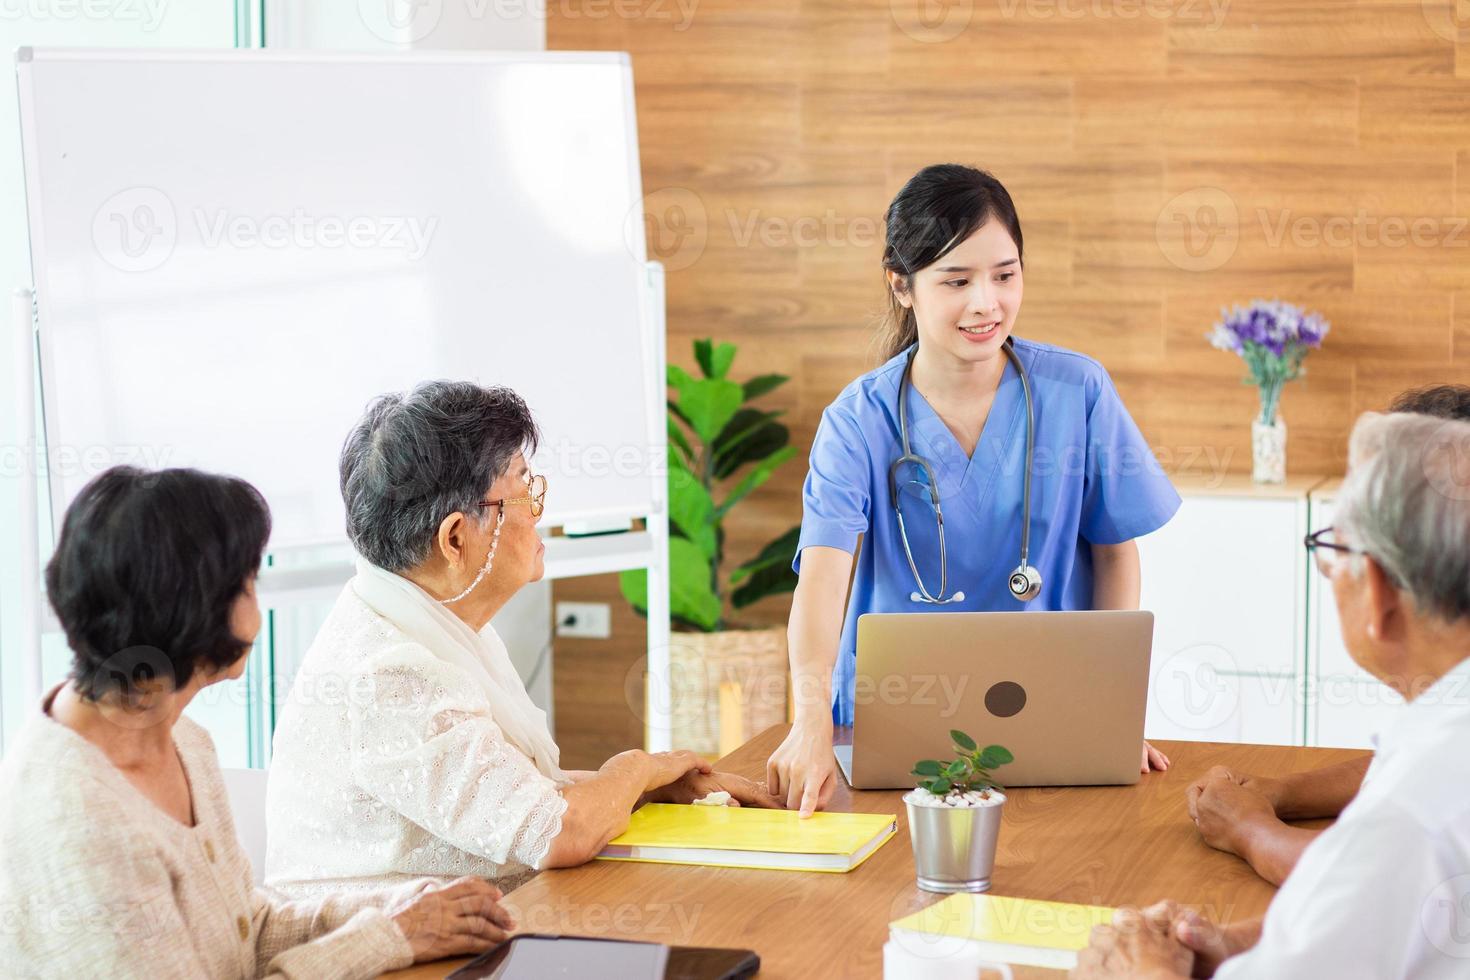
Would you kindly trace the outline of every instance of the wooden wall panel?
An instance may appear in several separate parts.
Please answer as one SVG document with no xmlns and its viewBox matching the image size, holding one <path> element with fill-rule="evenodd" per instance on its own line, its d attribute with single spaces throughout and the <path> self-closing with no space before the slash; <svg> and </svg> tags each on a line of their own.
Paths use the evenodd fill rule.
<svg viewBox="0 0 1470 980">
<path fill-rule="evenodd" d="M 1309 376 L 1284 394 L 1294 472 L 1340 472 L 1353 419 L 1413 384 L 1470 380 L 1470 229 L 1458 226 L 1470 216 L 1470 0 L 986 0 L 927 6 L 923 0 L 646 0 L 562 0 L 548 6 L 550 48 L 631 51 L 635 73 L 645 189 L 656 218 L 679 202 L 688 235 L 667 234 L 651 251 L 668 262 L 669 359 L 691 368 L 690 340 L 707 335 L 739 344 L 738 374 L 783 370 L 794 380 L 769 403 L 784 410 L 800 455 L 749 501 L 729 530 L 730 558 L 740 560 L 799 518 L 805 456 L 822 409 L 845 384 L 877 361 L 874 325 L 886 302 L 878 263 L 885 205 L 910 174 L 930 162 L 959 161 L 993 169 L 1014 194 L 1026 234 L 1026 294 L 1018 331 L 1101 359 L 1168 469 L 1248 471 L 1253 390 L 1241 385 L 1242 365 L 1203 340 L 1223 305 L 1276 296 L 1322 312 L 1334 326 L 1325 349 L 1309 358 Z M 577 764 L 595 764 L 637 734 L 624 724 L 577 738 Z M 602 674 L 641 656 L 641 620 L 618 620 Z M 783 622 L 790 602 L 773 598 L 751 612 L 751 621 Z M 576 590 L 622 607 L 610 580 Z M 558 728 L 575 723 L 563 705 Z"/>
</svg>

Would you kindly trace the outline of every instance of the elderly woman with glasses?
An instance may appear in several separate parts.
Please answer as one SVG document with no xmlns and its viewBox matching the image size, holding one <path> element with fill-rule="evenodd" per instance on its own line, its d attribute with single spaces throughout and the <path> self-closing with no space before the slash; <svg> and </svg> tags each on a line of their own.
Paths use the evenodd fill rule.
<svg viewBox="0 0 1470 980">
<path fill-rule="evenodd" d="M 1170 903 L 1119 912 L 1110 926 L 1095 930 L 1091 946 L 1080 954 L 1074 977 L 1222 977 L 1267 980 L 1308 977 L 1464 978 L 1470 945 L 1470 713 L 1470 470 L 1470 423 L 1413 414 L 1369 415 L 1359 420 L 1351 438 L 1349 470 L 1337 500 L 1335 530 L 1310 536 L 1308 544 L 1334 596 L 1346 646 L 1356 662 L 1407 701 L 1379 737 L 1372 767 L 1335 824 L 1307 846 L 1262 920 L 1216 924 Z"/>
<path fill-rule="evenodd" d="M 632 810 L 647 801 L 687 803 L 723 789 L 739 804 L 777 805 L 763 787 L 733 774 L 714 773 L 695 753 L 625 751 L 592 772 L 562 770 L 545 714 L 533 704 L 490 620 L 524 585 L 542 578 L 544 547 L 536 529 L 547 486 L 526 464 L 539 437 L 530 410 L 512 391 L 464 383 L 435 382 L 376 400 L 346 440 L 339 466 L 349 536 L 359 555 L 357 574 L 346 587 L 306 655 L 276 729 L 268 799 L 267 884 L 292 896 L 381 886 L 412 878 L 473 875 L 495 880 L 507 890 L 536 870 L 586 863 L 626 827 Z"/>
</svg>

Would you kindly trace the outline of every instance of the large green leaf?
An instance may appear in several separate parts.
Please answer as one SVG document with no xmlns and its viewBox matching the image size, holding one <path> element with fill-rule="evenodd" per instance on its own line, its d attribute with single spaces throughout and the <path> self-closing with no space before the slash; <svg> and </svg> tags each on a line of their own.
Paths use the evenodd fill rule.
<svg viewBox="0 0 1470 980">
<path fill-rule="evenodd" d="M 716 456 L 712 462 L 712 472 L 715 479 L 720 480 L 727 479 L 743 466 L 762 461 L 787 446 L 790 440 L 789 430 L 783 425 L 772 422 L 757 428 L 749 437 L 733 447 L 727 452 Z"/>
<path fill-rule="evenodd" d="M 713 631 L 718 627 L 721 616 L 721 604 L 711 588 L 711 565 L 698 546 L 684 538 L 671 536 L 669 543 L 671 591 L 671 615 L 707 631 Z"/>
<path fill-rule="evenodd" d="M 775 469 L 796 454 L 795 448 L 787 446 L 768 457 L 755 467 L 729 494 L 716 510 L 714 519 L 721 520 L 742 499 L 767 481 Z"/>
<path fill-rule="evenodd" d="M 725 377 L 733 362 L 737 350 L 734 344 L 726 343 L 715 345 L 711 339 L 694 340 L 694 350 L 695 356 L 706 378 L 720 379 Z"/>
<path fill-rule="evenodd" d="M 705 378 L 717 377 L 712 368 L 713 340 L 707 339 L 696 339 L 693 343 L 693 348 L 696 360 Z"/>
<path fill-rule="evenodd" d="M 735 358 L 737 350 L 736 345 L 729 343 L 721 343 L 714 348 L 711 357 L 710 373 L 712 377 L 725 379 Z"/>
<path fill-rule="evenodd" d="M 713 560 L 716 554 L 715 528 L 710 523 L 714 508 L 713 502 L 703 484 L 693 479 L 671 479 L 669 518 L 685 536 L 698 545 L 707 560 Z"/>
<path fill-rule="evenodd" d="M 647 615 L 647 569 L 634 569 L 621 572 L 619 578 L 620 589 L 625 599 L 636 612 L 642 615 Z"/>
<path fill-rule="evenodd" d="M 695 458 L 695 453 L 684 433 L 672 416 L 668 420 L 668 436 L 671 446 L 677 447 L 684 453 L 683 460 L 686 464 L 692 464 Z"/>
<path fill-rule="evenodd" d="M 703 487 L 702 482 L 693 474 L 688 465 L 681 457 L 678 450 L 671 444 L 667 451 L 667 455 L 669 470 L 669 478 L 668 483 L 671 496 L 682 491 L 685 487 L 691 484 Z"/>
<path fill-rule="evenodd" d="M 707 445 L 714 440 L 740 408 L 743 397 L 741 386 L 731 381 L 720 379 L 708 379 L 694 382 L 681 389 L 678 407 L 687 418 L 695 434 Z"/>
<path fill-rule="evenodd" d="M 788 376 L 780 374 L 768 374 L 759 376 L 744 383 L 744 396 L 748 402 L 780 386 L 790 380 Z"/>
<path fill-rule="evenodd" d="M 771 595 L 789 594 L 796 588 L 798 577 L 791 567 L 791 555 L 785 561 L 774 563 L 750 572 L 743 583 L 731 593 L 731 604 L 737 608 L 743 608 Z"/>
<path fill-rule="evenodd" d="M 692 424 L 673 399 L 668 399 L 667 406 L 670 414 L 682 422 L 692 430 L 693 428 Z"/>
<path fill-rule="evenodd" d="M 747 438 L 765 424 L 771 422 L 785 414 L 785 410 L 767 411 L 745 407 L 741 407 L 731 418 L 714 440 L 711 447 L 716 456 L 727 451 L 737 445 L 742 439 Z"/>
<path fill-rule="evenodd" d="M 669 544 L 671 590 L 670 595 L 671 618 L 706 631 L 713 631 L 718 627 L 720 619 L 720 604 L 709 585 L 710 567 L 697 547 L 681 537 L 671 537 Z M 628 570 L 620 574 L 620 586 L 625 599 L 640 614 L 647 615 L 647 570 Z"/>
<path fill-rule="evenodd" d="M 731 575 L 730 580 L 731 585 L 737 585 L 754 573 L 770 567 L 783 567 L 789 568 L 794 558 L 802 527 L 798 524 L 764 547 L 756 557 L 735 570 Z"/>
<path fill-rule="evenodd" d="M 681 393 L 690 386 L 696 383 L 695 379 L 680 367 L 670 364 L 667 368 L 667 384 Z"/>
</svg>

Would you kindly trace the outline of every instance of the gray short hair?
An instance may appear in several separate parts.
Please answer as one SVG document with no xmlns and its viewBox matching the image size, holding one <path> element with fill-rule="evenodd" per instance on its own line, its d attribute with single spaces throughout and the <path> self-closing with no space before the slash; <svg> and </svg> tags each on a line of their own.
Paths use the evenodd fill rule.
<svg viewBox="0 0 1470 980">
<path fill-rule="evenodd" d="M 1418 610 L 1452 621 L 1470 617 L 1470 464 L 1470 423 L 1424 415 L 1367 413 L 1358 420 L 1351 435 L 1349 472 L 1337 499 L 1335 525 L 1349 541 L 1375 559 L 1398 587 L 1409 593 Z"/>
<path fill-rule="evenodd" d="M 475 507 L 520 452 L 534 453 L 540 435 L 527 404 L 507 387 L 484 387 L 468 382 L 433 381 L 417 385 L 409 394 L 386 394 L 374 400 L 346 439 L 339 461 L 340 485 L 346 512 L 346 533 L 360 554 L 377 566 L 396 573 L 417 566 L 428 558 L 439 526 L 446 517 L 458 511 L 480 518 L 481 510 Z"/>
</svg>

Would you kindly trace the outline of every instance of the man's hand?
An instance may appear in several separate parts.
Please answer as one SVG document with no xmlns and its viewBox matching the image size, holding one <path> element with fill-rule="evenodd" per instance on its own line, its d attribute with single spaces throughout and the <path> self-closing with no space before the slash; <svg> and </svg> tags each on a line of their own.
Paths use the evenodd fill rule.
<svg viewBox="0 0 1470 980">
<path fill-rule="evenodd" d="M 721 791 L 729 792 L 732 806 L 752 806 L 764 808 L 784 808 L 784 802 L 767 791 L 766 787 L 750 779 L 736 774 L 716 771 L 706 773 L 688 772 L 678 780 L 646 795 L 646 802 L 689 804 L 714 792 Z"/>
<path fill-rule="evenodd" d="M 1079 954 L 1078 963 L 1069 976 L 1077 980 L 1105 980 L 1109 978 L 1149 978 L 1155 980 L 1181 980 L 1190 976 L 1195 954 L 1175 937 L 1172 924 L 1179 911 L 1173 902 L 1164 902 L 1141 911 L 1126 907 L 1118 909 L 1111 925 L 1094 928 L 1089 946 Z"/>
<path fill-rule="evenodd" d="M 1225 767 L 1216 766 L 1187 790 L 1186 800 L 1189 813 L 1207 844 L 1220 850 L 1246 857 L 1246 839 L 1264 823 L 1278 823 L 1273 803 L 1258 787 L 1244 784 L 1241 779 Z"/>
</svg>

